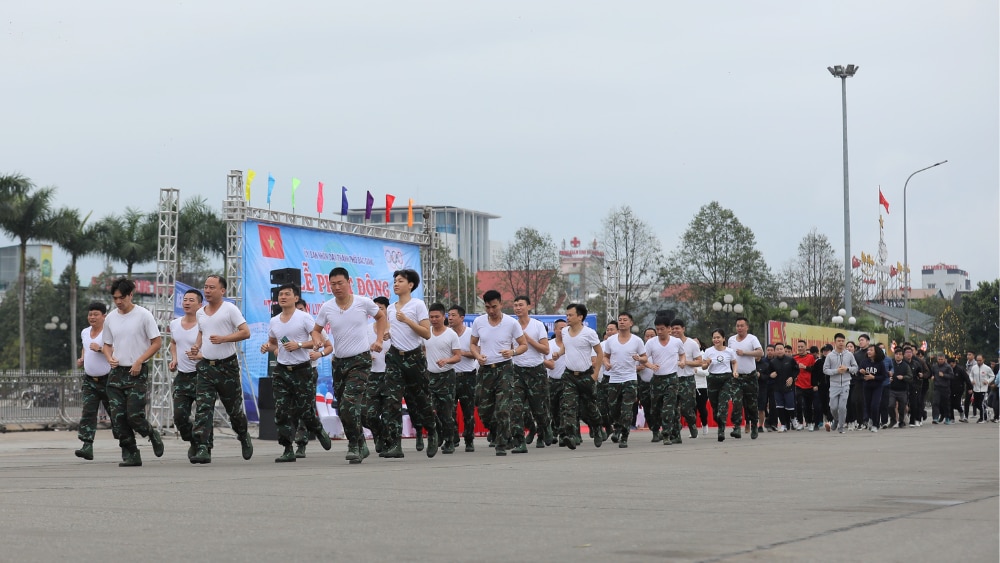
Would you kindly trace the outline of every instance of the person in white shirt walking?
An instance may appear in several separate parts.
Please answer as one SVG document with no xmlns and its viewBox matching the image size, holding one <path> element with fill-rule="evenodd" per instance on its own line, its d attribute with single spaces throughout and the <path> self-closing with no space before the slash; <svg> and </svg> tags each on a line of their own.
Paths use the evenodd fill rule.
<svg viewBox="0 0 1000 563">
<path fill-rule="evenodd" d="M 735 324 L 736 334 L 729 338 L 728 347 L 736 353 L 738 374 L 728 383 L 731 387 L 732 405 L 732 423 L 734 428 L 730 435 L 737 439 L 741 439 L 744 405 L 751 428 L 751 439 L 756 439 L 758 435 L 758 411 L 756 407 L 759 391 L 759 373 L 757 369 L 757 361 L 763 357 L 764 351 L 757 337 L 749 333 L 749 323 L 746 317 L 738 317 Z"/>
<path fill-rule="evenodd" d="M 611 440 L 618 443 L 619 448 L 627 448 L 633 412 L 633 406 L 637 397 L 637 365 L 646 360 L 646 351 L 642 339 L 631 332 L 633 317 L 629 312 L 621 312 L 618 317 L 618 333 L 603 342 L 602 346 L 606 352 L 603 362 L 604 372 L 608 379 L 608 399 L 609 413 L 613 428 Z"/>
<path fill-rule="evenodd" d="M 437 418 L 437 423 L 442 441 L 441 454 L 453 454 L 457 443 L 454 439 L 456 433 L 455 406 L 455 391 L 456 383 L 454 366 L 462 360 L 459 336 L 449 327 L 445 325 L 446 309 L 442 303 L 432 303 L 429 308 L 430 336 L 425 342 L 425 348 L 430 395 Z"/>
<path fill-rule="evenodd" d="M 466 312 L 461 305 L 452 305 L 448 312 L 448 325 L 458 335 L 461 354 L 461 361 L 454 366 L 456 377 L 456 405 L 461 408 L 462 426 L 462 438 L 464 438 L 466 452 L 474 452 L 475 424 L 475 404 L 477 371 L 478 363 L 471 350 L 471 330 L 464 324 Z M 452 442 L 457 446 L 459 440 L 457 418 Z"/>
<path fill-rule="evenodd" d="M 183 440 L 189 443 L 187 456 L 190 461 L 197 449 L 193 436 L 193 425 L 191 420 L 197 392 L 197 363 L 201 358 L 199 354 L 193 351 L 197 343 L 198 329 L 197 312 L 201 307 L 203 299 L 201 292 L 193 288 L 186 291 L 182 298 L 183 316 L 172 320 L 170 324 L 170 339 L 169 350 L 171 359 L 168 365 L 168 370 L 177 372 L 174 378 L 172 394 L 173 404 L 173 416 L 175 427 Z M 209 434 L 210 449 L 213 436 Z"/>
<path fill-rule="evenodd" d="M 76 456 L 88 460 L 93 460 L 93 442 L 96 432 L 99 406 L 104 405 L 105 411 L 110 413 L 107 389 L 108 374 L 111 368 L 103 352 L 103 333 L 107 307 L 104 303 L 95 301 L 88 306 L 87 319 L 89 326 L 81 331 L 82 348 L 80 357 L 77 361 L 77 366 L 85 368 L 81 386 L 82 400 L 82 409 L 78 432 L 78 437 L 84 445 L 74 452 Z"/>
<path fill-rule="evenodd" d="M 601 424 L 602 418 L 595 399 L 595 385 L 600 373 L 604 355 L 600 339 L 593 329 L 583 324 L 588 311 L 584 305 L 574 303 L 567 306 L 566 311 L 567 326 L 562 329 L 562 339 L 559 350 L 553 354 L 553 359 L 565 357 L 565 370 L 563 374 L 563 388 L 560 411 L 564 435 L 562 444 L 571 449 L 576 449 L 576 443 L 573 437 L 579 430 L 579 418 L 582 413 L 584 421 L 593 432 L 595 447 L 599 447 L 608 436 Z"/>
<path fill-rule="evenodd" d="M 548 333 L 543 323 L 529 316 L 531 302 L 528 296 L 521 295 L 514 299 L 514 313 L 523 332 L 527 346 L 525 353 L 513 357 L 514 391 L 513 401 L 520 403 L 526 419 L 532 420 L 537 431 L 539 448 L 554 444 L 548 401 L 547 377 L 543 363 L 549 352 Z M 512 453 L 520 453 L 526 451 L 525 447 L 517 447 Z"/>
</svg>

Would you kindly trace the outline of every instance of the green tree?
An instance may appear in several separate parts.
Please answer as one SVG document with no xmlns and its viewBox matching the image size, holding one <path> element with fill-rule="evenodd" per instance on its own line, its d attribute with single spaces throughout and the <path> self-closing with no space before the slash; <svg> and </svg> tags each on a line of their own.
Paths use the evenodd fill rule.
<svg viewBox="0 0 1000 563">
<path fill-rule="evenodd" d="M 437 265 L 435 291 L 434 299 L 448 306 L 456 304 L 460 305 L 470 312 L 475 311 L 477 297 L 476 278 L 462 260 L 453 257 L 447 245 L 439 238 L 435 251 L 435 259 Z"/>
<path fill-rule="evenodd" d="M 545 295 L 548 289 L 558 279 L 558 252 L 550 234 L 543 234 L 531 227 L 521 227 L 515 234 L 514 241 L 507 246 L 500 256 L 500 269 L 505 272 L 505 281 L 513 296 L 527 295 L 531 300 L 534 313 L 547 310 L 555 304 L 546 302 Z"/>
<path fill-rule="evenodd" d="M 81 219 L 79 210 L 63 208 L 56 215 L 56 228 L 53 234 L 53 241 L 70 255 L 70 263 L 66 277 L 68 292 L 69 330 L 72 337 L 70 341 L 71 358 L 75 361 L 78 356 L 76 333 L 78 334 L 77 318 L 78 308 L 78 284 L 77 265 L 79 258 L 98 252 L 101 234 L 101 227 L 97 224 L 88 224 L 91 212 Z"/>
<path fill-rule="evenodd" d="M 996 357 L 1000 343 L 998 336 L 1000 332 L 1000 278 L 990 282 L 980 282 L 976 290 L 971 293 L 963 295 L 960 308 L 960 315 L 967 335 L 966 344 L 968 350 L 983 354 L 985 358 Z"/>
<path fill-rule="evenodd" d="M 217 212 L 209 206 L 204 197 L 196 197 L 185 202 L 178 212 L 178 231 L 177 235 L 178 257 L 175 274 L 176 279 L 181 280 L 184 274 L 198 274 L 197 279 L 201 281 L 207 262 L 206 255 L 213 255 L 225 260 L 227 235 L 225 223 Z M 156 253 L 156 240 L 152 248 Z"/>
<path fill-rule="evenodd" d="M 796 257 L 783 268 L 779 276 L 781 293 L 796 300 L 799 305 L 805 305 L 816 319 L 829 319 L 834 315 L 843 299 L 843 278 L 842 263 L 838 258 L 826 235 L 819 233 L 814 227 L 799 243 Z"/>
<path fill-rule="evenodd" d="M 687 310 L 695 321 L 707 318 L 713 302 L 726 293 L 746 292 L 750 295 L 773 301 L 777 288 L 777 284 L 771 271 L 757 247 L 752 230 L 741 223 L 732 211 L 714 201 L 702 207 L 690 223 L 676 249 L 668 256 L 663 275 L 668 284 L 687 286 L 683 293 Z M 752 323 L 762 322 L 766 319 L 751 318 Z"/>
<path fill-rule="evenodd" d="M 20 336 L 19 366 L 23 372 L 26 368 L 25 332 L 26 266 L 27 243 L 32 240 L 38 241 L 49 240 L 56 227 L 55 215 L 52 209 L 52 202 L 55 192 L 55 187 L 47 187 L 15 193 L 7 199 L 0 215 L 0 229 L 18 240 L 19 249 L 18 299 L 19 303 L 18 314 L 19 323 L 18 332 Z"/>
<path fill-rule="evenodd" d="M 610 211 L 603 221 L 602 243 L 606 268 L 617 267 L 619 282 L 619 288 L 604 287 L 605 292 L 619 292 L 619 309 L 637 315 L 642 307 L 649 304 L 651 298 L 654 302 L 663 287 L 661 276 L 664 264 L 662 245 L 650 226 L 635 214 L 630 206 L 624 205 Z M 598 275 L 597 279 L 601 280 L 601 285 L 605 287 L 607 277 Z"/>
<path fill-rule="evenodd" d="M 964 351 L 966 336 L 960 317 L 951 304 L 947 304 L 939 317 L 936 319 L 929 343 L 931 350 L 942 352 L 949 356 L 960 356 Z"/>
<path fill-rule="evenodd" d="M 129 207 L 122 216 L 112 215 L 104 218 L 99 225 L 101 233 L 100 244 L 100 252 L 109 259 L 126 265 L 126 277 L 131 278 L 135 264 L 148 263 L 156 260 L 157 252 L 157 214 L 144 214 L 139 210 Z"/>
</svg>

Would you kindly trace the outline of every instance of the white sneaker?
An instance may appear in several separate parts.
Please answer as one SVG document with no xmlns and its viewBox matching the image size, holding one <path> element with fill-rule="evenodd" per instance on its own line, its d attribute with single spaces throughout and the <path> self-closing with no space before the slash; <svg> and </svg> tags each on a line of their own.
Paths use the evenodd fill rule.
<svg viewBox="0 0 1000 563">
<path fill-rule="evenodd" d="M 787 428 L 783 425 L 779 424 L 778 428 L 778 432 L 786 432 L 787 430 Z"/>
<path fill-rule="evenodd" d="M 918 420 L 916 423 L 917 428 L 922 426 L 922 421 Z"/>
<path fill-rule="evenodd" d="M 877 433 L 878 431 L 878 427 L 873 425 L 870 430 L 873 433 Z"/>
<path fill-rule="evenodd" d="M 815 431 L 816 427 L 816 425 L 811 424 L 807 426 L 807 428 L 808 432 L 812 432 Z"/>
</svg>

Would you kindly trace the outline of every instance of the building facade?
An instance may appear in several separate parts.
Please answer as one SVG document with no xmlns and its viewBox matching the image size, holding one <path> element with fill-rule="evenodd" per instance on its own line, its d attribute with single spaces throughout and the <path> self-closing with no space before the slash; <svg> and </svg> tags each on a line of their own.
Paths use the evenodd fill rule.
<svg viewBox="0 0 1000 563">
<path fill-rule="evenodd" d="M 5 291 L 9 289 L 13 289 L 16 285 L 20 269 L 19 245 L 0 248 L 0 291 Z M 26 248 L 26 260 L 33 260 L 39 265 L 41 278 L 51 282 L 53 271 L 53 246 L 44 244 L 29 244 Z"/>
<path fill-rule="evenodd" d="M 567 241 L 563 240 L 559 254 L 560 272 L 566 283 L 567 302 L 585 303 L 588 299 L 598 295 L 602 286 L 602 277 L 604 273 L 604 252 L 598 249 L 598 243 L 596 239 L 591 244 L 586 244 L 575 237 L 570 240 L 567 249 Z"/>
<path fill-rule="evenodd" d="M 923 288 L 940 290 L 945 299 L 952 299 L 957 291 L 972 291 L 971 284 L 968 273 L 957 266 L 939 263 L 935 265 L 923 266 L 921 271 L 922 275 L 922 284 Z"/>
</svg>

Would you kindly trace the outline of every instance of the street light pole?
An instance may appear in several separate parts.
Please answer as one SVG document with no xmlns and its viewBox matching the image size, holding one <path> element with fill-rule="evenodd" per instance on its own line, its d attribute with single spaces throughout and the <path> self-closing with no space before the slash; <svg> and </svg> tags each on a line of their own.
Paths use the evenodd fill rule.
<svg viewBox="0 0 1000 563">
<path fill-rule="evenodd" d="M 904 213 L 903 217 L 904 221 L 904 268 L 905 284 L 903 289 L 904 297 L 904 341 L 908 341 L 910 334 L 909 309 L 909 296 L 911 287 L 910 272 L 908 261 L 908 244 L 907 221 L 907 211 L 906 198 L 908 183 L 913 176 L 919 173 L 948 162 L 949 161 L 945 160 L 913 172 L 904 183 L 904 198 L 903 203 Z"/>
<path fill-rule="evenodd" d="M 844 179 L 844 219 L 845 241 L 844 274 L 845 308 L 848 316 L 852 316 L 852 299 L 850 233 L 849 185 L 848 172 L 848 145 L 847 124 L 846 79 L 853 76 L 860 67 L 856 65 L 850 64 L 845 66 L 839 65 L 828 67 L 829 72 L 842 80 L 842 104 L 843 126 L 843 157 Z"/>
</svg>

